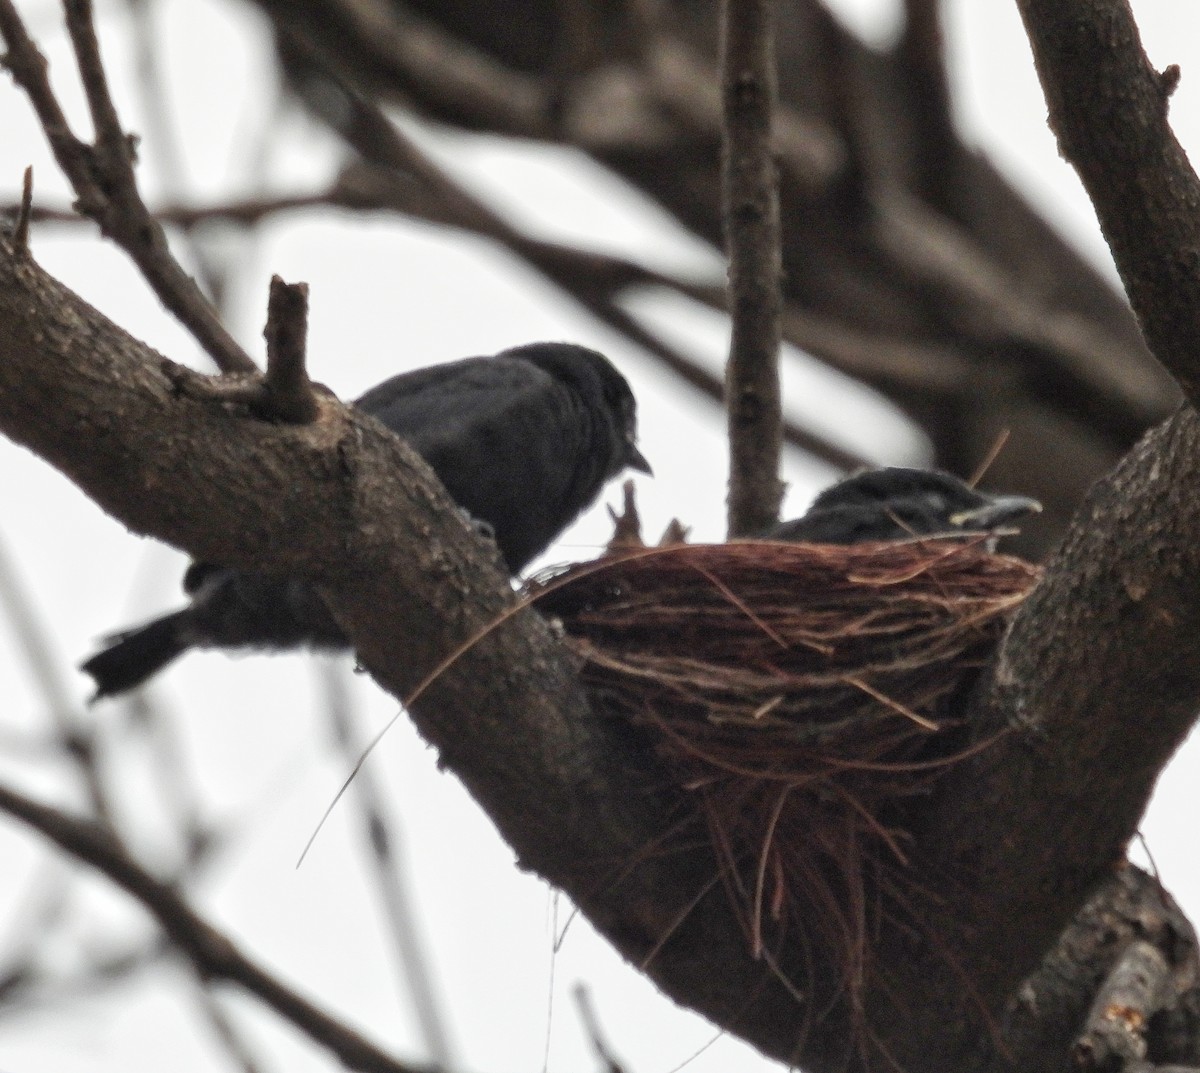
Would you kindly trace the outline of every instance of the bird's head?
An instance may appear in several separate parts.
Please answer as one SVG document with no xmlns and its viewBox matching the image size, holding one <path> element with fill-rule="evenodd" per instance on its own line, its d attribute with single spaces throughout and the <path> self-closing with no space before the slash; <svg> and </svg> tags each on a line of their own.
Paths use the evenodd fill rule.
<svg viewBox="0 0 1200 1073">
<path fill-rule="evenodd" d="M 636 401 L 626 379 L 602 353 L 580 345 L 560 342 L 543 342 L 523 345 L 501 352 L 500 356 L 518 357 L 535 364 L 571 387 L 590 405 L 600 405 L 614 432 L 617 446 L 605 476 L 612 477 L 628 467 L 652 475 L 653 471 L 637 445 L 637 414 Z"/>
<path fill-rule="evenodd" d="M 954 476 L 938 471 L 894 467 L 864 471 L 840 482 L 819 494 L 804 517 L 780 524 L 767 535 L 778 539 L 848 544 L 903 539 L 922 536 L 983 533 L 1001 536 L 1014 520 L 1042 509 L 1037 501 L 1021 495 L 999 495 L 980 492 Z"/>
</svg>

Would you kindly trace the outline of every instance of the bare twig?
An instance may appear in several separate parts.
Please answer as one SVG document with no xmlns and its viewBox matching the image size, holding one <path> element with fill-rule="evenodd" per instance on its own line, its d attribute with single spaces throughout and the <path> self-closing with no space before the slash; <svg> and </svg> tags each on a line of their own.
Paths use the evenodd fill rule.
<svg viewBox="0 0 1200 1073">
<path fill-rule="evenodd" d="M 331 207 L 342 207 L 331 192 L 320 194 L 273 198 L 253 198 L 207 205 L 184 205 L 173 202 L 154 211 L 153 216 L 160 224 L 177 227 L 184 232 L 211 222 L 232 224 L 249 228 L 274 215 L 297 209 Z M 32 222 L 65 225 L 80 225 L 85 220 L 69 207 L 41 205 L 31 209 Z M 5 211 L 14 212 L 19 208 L 19 202 L 11 204 Z M 345 207 L 360 208 L 369 206 L 354 205 Z"/>
<path fill-rule="evenodd" d="M 42 804 L 6 786 L 0 785 L 0 809 L 34 828 L 66 852 L 88 864 L 133 896 L 156 920 L 179 949 L 187 955 L 203 978 L 239 984 L 315 1041 L 330 1049 L 348 1068 L 374 1073 L 434 1073 L 430 1069 L 400 1062 L 298 994 L 243 954 L 232 940 L 195 913 L 172 886 L 151 876 L 101 827 Z"/>
<path fill-rule="evenodd" d="M 781 335 L 781 267 L 778 176 L 771 145 L 771 124 L 776 92 L 773 0 L 724 0 L 722 19 L 722 76 L 724 107 L 723 196 L 731 297 L 732 335 L 726 378 L 726 399 L 730 440 L 729 535 L 755 535 L 776 521 L 784 487 L 778 477 L 782 439 L 782 415 L 778 364 Z"/>
<path fill-rule="evenodd" d="M 265 1067 L 254 1053 L 250 1043 L 212 989 L 208 981 L 198 977 L 194 991 L 194 1001 L 231 1062 L 243 1073 L 265 1073 Z"/>
<path fill-rule="evenodd" d="M 202 376 L 185 367 L 172 365 L 165 370 L 179 392 L 191 397 L 246 405 L 259 418 L 288 424 L 309 424 L 316 420 L 320 410 L 318 386 L 309 379 L 306 366 L 307 302 L 308 287 L 305 283 L 287 284 L 277 275 L 271 279 L 267 321 L 264 331 L 267 347 L 267 370 L 265 375 L 235 376 L 215 378 Z"/>
<path fill-rule="evenodd" d="M 158 790 L 157 810 L 178 836 L 179 868 L 178 882 L 182 884 L 193 879 L 201 868 L 212 863 L 218 852 L 229 847 L 228 831 L 206 820 L 200 802 L 200 791 L 189 763 L 189 753 L 171 716 L 154 702 L 147 691 L 136 691 L 128 696 L 123 706 L 132 726 L 142 731 L 146 738 L 147 760 Z"/>
<path fill-rule="evenodd" d="M 58 163 L 74 187 L 79 211 L 93 220 L 129 254 L 166 308 L 188 328 L 223 371 L 252 372 L 255 364 L 222 325 L 208 300 L 171 254 L 161 227 L 151 216 L 138 191 L 133 170 L 134 156 L 131 141 L 122 129 L 108 87 L 93 26 L 91 0 L 70 0 L 66 5 L 67 23 L 96 132 L 96 144 L 89 145 L 74 136 L 48 80 L 46 62 L 29 36 L 12 0 L 0 0 L 0 30 L 8 49 L 3 62 L 30 99 Z"/>
<path fill-rule="evenodd" d="M 38 947 L 44 936 L 62 919 L 68 900 L 68 872 L 63 860 L 51 856 L 40 865 L 39 871 L 30 881 L 6 924 L 3 940 L 0 944 L 0 1009 L 12 1005 L 13 995 L 24 989 L 36 974 Z"/>
<path fill-rule="evenodd" d="M 187 194 L 186 167 L 180 140 L 180 130 L 170 114 L 171 96 L 165 74 L 156 18 L 163 6 L 154 0 L 125 0 L 130 16 L 130 41 L 139 96 L 139 112 L 145 125 L 145 137 L 140 146 L 153 161 L 162 186 L 173 198 L 184 200 Z M 184 233 L 180 240 L 188 259 L 196 270 L 205 293 L 211 298 L 218 312 L 222 312 L 223 297 L 228 293 L 228 275 L 224 265 L 215 262 L 197 237 Z"/>
<path fill-rule="evenodd" d="M 112 808 L 101 771 L 95 731 L 83 716 L 72 689 L 68 684 L 61 660 L 55 651 L 51 635 L 4 544 L 0 540 L 0 609 L 10 621 L 12 632 L 24 656 L 24 661 L 43 699 L 58 740 L 58 747 L 73 765 L 85 789 L 92 812 L 107 824 L 112 823 Z"/>
<path fill-rule="evenodd" d="M 17 210 L 13 232 L 13 243 L 15 252 L 21 256 L 29 253 L 29 232 L 32 209 L 33 170 L 31 166 L 27 166 L 23 175 L 22 197 Z"/>
<path fill-rule="evenodd" d="M 624 1067 L 615 1056 L 604 1038 L 589 990 L 584 984 L 577 984 L 574 989 L 574 995 L 581 1019 L 595 1053 L 606 1073 L 625 1073 Z"/>
<path fill-rule="evenodd" d="M 98 155 L 113 157 L 104 164 L 117 172 L 131 172 L 135 157 L 134 143 L 123 130 L 107 84 L 107 76 L 100 54 L 99 43 L 95 33 L 91 0 L 65 0 L 64 5 L 67 29 L 70 36 L 96 136 L 94 148 Z"/>
<path fill-rule="evenodd" d="M 30 961 L 0 978 L 0 996 L 5 1000 L 0 1012 L 17 1016 L 22 1010 L 37 1006 L 61 1005 L 85 996 L 111 994 L 115 986 L 131 981 L 161 963 L 167 950 L 165 941 L 159 935 L 148 941 L 142 940 L 123 944 L 115 948 L 88 951 L 82 964 L 65 970 Z"/>
<path fill-rule="evenodd" d="M 307 424 L 315 420 L 319 410 L 318 400 L 306 368 L 308 289 L 307 283 L 287 284 L 277 275 L 271 279 L 267 322 L 264 332 L 267 350 L 267 373 L 263 383 L 270 403 L 271 416 L 286 423 Z"/>
</svg>

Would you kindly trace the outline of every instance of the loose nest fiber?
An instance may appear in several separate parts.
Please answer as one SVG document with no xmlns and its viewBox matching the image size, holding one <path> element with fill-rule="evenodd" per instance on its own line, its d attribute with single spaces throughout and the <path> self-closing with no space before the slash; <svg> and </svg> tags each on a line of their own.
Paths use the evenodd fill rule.
<svg viewBox="0 0 1200 1073">
<path fill-rule="evenodd" d="M 745 929 L 750 950 L 776 969 L 772 952 L 790 927 L 797 927 L 802 950 L 833 960 L 851 1003 L 861 988 L 871 941 L 884 914 L 905 919 L 918 892 L 906 870 L 905 813 L 964 747 L 954 706 L 995 647 L 1009 619 L 1039 577 L 1036 567 L 989 551 L 981 540 L 927 540 L 846 546 L 760 542 L 676 546 L 619 553 L 536 580 L 531 590 L 541 611 L 559 618 L 599 707 L 643 729 L 674 779 L 704 820 L 733 906 Z"/>
</svg>

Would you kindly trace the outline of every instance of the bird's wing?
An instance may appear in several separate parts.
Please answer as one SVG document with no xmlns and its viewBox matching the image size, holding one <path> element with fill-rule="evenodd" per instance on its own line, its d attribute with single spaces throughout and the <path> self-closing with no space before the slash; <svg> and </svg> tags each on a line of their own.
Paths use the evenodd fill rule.
<svg viewBox="0 0 1200 1073">
<path fill-rule="evenodd" d="M 525 360 L 502 358 L 471 359 L 396 377 L 364 395 L 356 404 L 376 416 L 405 439 L 428 462 L 457 504 L 473 517 L 489 522 L 512 571 L 517 571 L 552 540 L 598 490 L 599 482 L 588 477 L 591 468 L 606 464 L 593 458 L 594 418 L 575 391 L 548 372 Z"/>
<path fill-rule="evenodd" d="M 504 419 L 509 413 L 533 407 L 555 389 L 556 382 L 550 375 L 527 362 L 489 358 L 469 358 L 464 360 L 412 371 L 393 377 L 367 392 L 354 404 L 379 419 L 424 455 L 426 444 L 463 436 L 474 426 L 487 426 Z"/>
</svg>

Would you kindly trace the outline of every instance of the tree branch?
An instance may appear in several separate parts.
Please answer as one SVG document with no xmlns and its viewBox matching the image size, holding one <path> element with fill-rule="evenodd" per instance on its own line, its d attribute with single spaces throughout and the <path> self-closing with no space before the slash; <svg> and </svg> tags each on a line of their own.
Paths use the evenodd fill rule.
<svg viewBox="0 0 1200 1073">
<path fill-rule="evenodd" d="M 123 130 L 111 98 L 93 26 L 91 0 L 70 0 L 66 4 L 67 23 L 96 132 L 96 145 L 88 145 L 74 135 L 49 82 L 46 62 L 29 36 L 11 0 L 0 0 L 0 33 L 8 48 L 2 62 L 30 98 L 59 166 L 71 182 L 78 197 L 76 207 L 129 254 L 164 305 L 193 334 L 221 370 L 228 372 L 255 372 L 255 364 L 223 326 L 211 304 L 171 254 L 163 232 L 142 201 L 134 175 L 133 143 Z"/>
<path fill-rule="evenodd" d="M 894 934 L 886 941 L 893 993 L 905 996 L 907 1014 L 897 1021 L 893 999 L 876 994 L 875 1022 L 900 1034 L 884 1038 L 901 1064 L 916 1062 L 912 1040 L 926 1040 L 919 1053 L 925 1068 L 955 1068 L 987 1035 L 983 1009 L 996 1016 L 1086 900 L 1120 865 L 1160 772 L 1196 721 L 1200 700 L 1200 503 L 1192 491 L 1200 480 L 1200 421 L 1189 407 L 1145 438 L 1113 473 L 1096 485 L 1042 581 L 1022 606 L 968 717 L 977 740 L 1008 730 L 997 743 L 948 773 L 918 834 L 915 856 L 945 902 L 927 917 L 931 946 Z M 948 961 L 967 976 L 979 999 L 942 990 L 947 981 L 929 975 L 932 965 Z"/>
<path fill-rule="evenodd" d="M 429 1073 L 392 1058 L 286 986 L 240 952 L 235 943 L 196 914 L 171 887 L 149 874 L 101 827 L 39 803 L 6 786 L 0 785 L 0 809 L 28 824 L 70 854 L 87 863 L 121 887 L 150 912 L 173 942 L 188 955 L 204 978 L 224 980 L 242 986 L 313 1039 L 330 1049 L 347 1067 L 367 1073 Z"/>
<path fill-rule="evenodd" d="M 722 89 L 724 105 L 722 170 L 723 204 L 729 264 L 731 342 L 726 374 L 726 401 L 730 447 L 728 510 L 730 537 L 760 534 L 777 520 L 784 489 L 779 474 L 782 437 L 782 408 L 779 369 L 781 328 L 779 180 L 772 147 L 772 119 L 777 95 L 774 38 L 774 0 L 724 0 L 722 19 Z"/>
<path fill-rule="evenodd" d="M 1094 206 L 1123 283 L 1151 351 L 1179 383 L 1194 406 L 1200 399 L 1200 360 L 1196 352 L 1200 312 L 1200 270 L 1194 252 L 1200 248 L 1200 183 L 1168 123 L 1168 98 L 1178 79 L 1177 68 L 1158 73 L 1146 57 L 1128 0 L 1019 0 L 1018 5 L 1033 47 L 1035 61 L 1049 107 L 1049 121 L 1063 156 L 1076 168 Z"/>
</svg>

